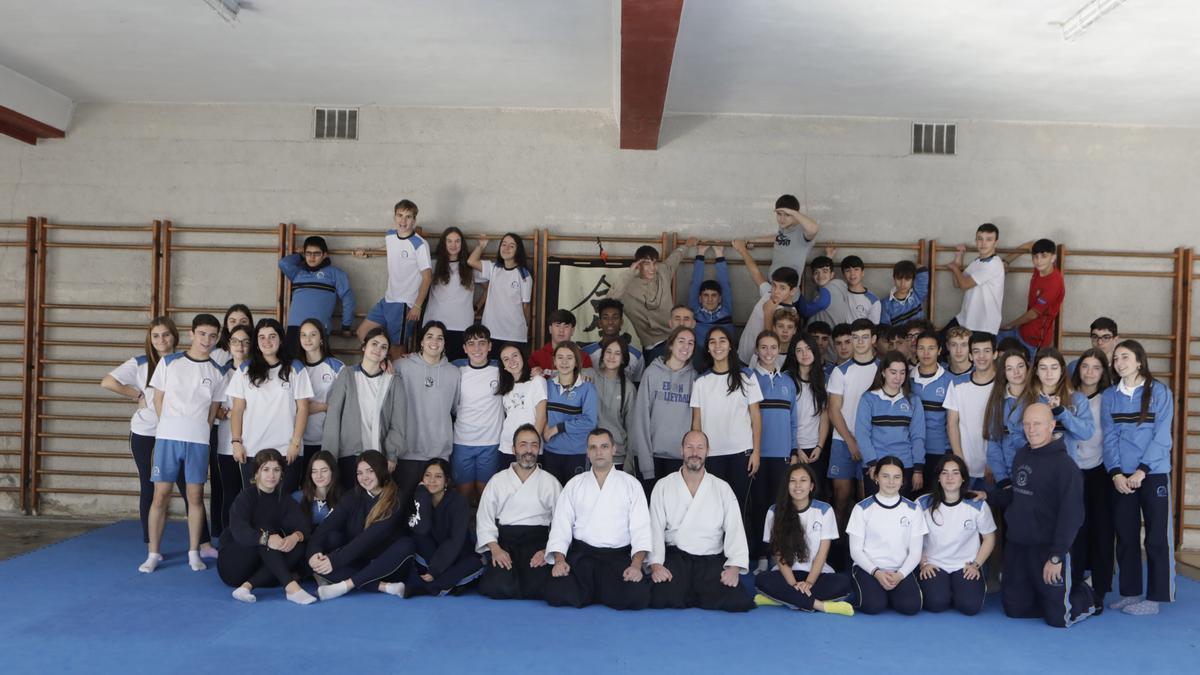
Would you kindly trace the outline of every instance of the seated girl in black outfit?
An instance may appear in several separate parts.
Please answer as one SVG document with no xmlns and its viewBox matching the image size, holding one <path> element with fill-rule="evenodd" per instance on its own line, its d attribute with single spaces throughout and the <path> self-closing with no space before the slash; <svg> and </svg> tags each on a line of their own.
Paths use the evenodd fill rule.
<svg viewBox="0 0 1200 675">
<path fill-rule="evenodd" d="M 403 594 L 404 584 L 400 583 L 405 565 L 413 556 L 413 541 L 404 523 L 402 506 L 405 502 L 390 474 L 385 457 L 377 450 L 368 450 L 359 455 L 356 474 L 357 488 L 342 496 L 337 506 L 314 532 L 308 550 L 309 564 L 320 585 L 317 593 L 323 601 L 337 598 L 355 588 L 364 587 L 399 596 Z"/>
<path fill-rule="evenodd" d="M 304 542 L 310 530 L 308 520 L 295 501 L 282 493 L 283 457 L 276 449 L 263 449 L 256 454 L 253 486 L 240 492 L 231 507 L 228 527 L 222 535 L 218 571 L 223 582 L 235 588 L 232 595 L 237 600 L 249 603 L 255 602 L 254 588 L 275 585 L 284 586 L 287 599 L 301 605 L 313 604 L 317 599 L 302 589 L 296 581 L 297 571 L 304 561 Z"/>
<path fill-rule="evenodd" d="M 474 549 L 474 538 L 471 531 L 468 500 L 455 490 L 449 489 L 450 465 L 446 460 L 435 458 L 427 462 L 422 481 L 415 490 L 414 511 L 408 522 L 412 532 L 416 555 L 408 572 L 403 593 L 405 598 L 421 594 L 444 595 L 475 580 L 482 574 L 482 559 Z"/>
</svg>

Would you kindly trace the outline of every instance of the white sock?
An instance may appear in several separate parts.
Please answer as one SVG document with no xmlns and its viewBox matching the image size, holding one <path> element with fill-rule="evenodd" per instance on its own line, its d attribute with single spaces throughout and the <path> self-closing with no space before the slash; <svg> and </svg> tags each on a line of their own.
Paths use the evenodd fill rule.
<svg viewBox="0 0 1200 675">
<path fill-rule="evenodd" d="M 192 571 L 202 571 L 207 569 L 207 567 L 201 558 L 198 550 L 189 550 L 188 555 L 189 565 Z"/>
<path fill-rule="evenodd" d="M 148 574 L 154 572 L 163 559 L 163 555 L 156 553 L 149 553 L 145 562 L 138 567 L 139 572 Z"/>
<path fill-rule="evenodd" d="M 1127 607 L 1142 601 L 1140 596 L 1123 596 L 1117 601 L 1110 604 L 1108 608 L 1116 610 L 1122 610 Z"/>
<path fill-rule="evenodd" d="M 299 605 L 308 605 L 318 602 L 317 598 L 313 596 L 303 589 L 301 589 L 294 593 L 286 593 L 286 599 Z"/>
<path fill-rule="evenodd" d="M 401 598 L 404 598 L 406 587 L 403 582 L 383 583 L 383 589 L 385 593 L 391 594 Z"/>
<path fill-rule="evenodd" d="M 325 601 L 337 598 L 347 593 L 349 589 L 345 581 L 318 587 L 318 593 L 320 600 Z"/>
<path fill-rule="evenodd" d="M 243 587 L 237 587 L 232 593 L 232 597 L 236 600 L 247 603 L 254 603 L 257 599 L 255 595 L 249 590 Z"/>
<path fill-rule="evenodd" d="M 1136 616 L 1141 616 L 1154 615 L 1159 613 L 1159 602 L 1148 600 L 1142 600 L 1133 604 L 1127 606 L 1122 609 L 1123 613 Z"/>
</svg>

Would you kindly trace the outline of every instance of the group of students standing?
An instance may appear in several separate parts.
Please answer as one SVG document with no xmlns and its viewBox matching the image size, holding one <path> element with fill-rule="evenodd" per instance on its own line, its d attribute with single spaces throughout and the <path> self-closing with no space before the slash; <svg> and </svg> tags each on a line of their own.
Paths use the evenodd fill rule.
<svg viewBox="0 0 1200 675">
<path fill-rule="evenodd" d="M 549 344 L 532 355 L 527 348 L 531 280 L 519 236 L 505 235 L 495 262 L 482 261 L 485 239 L 466 257 L 463 233 L 450 227 L 433 255 L 415 229 L 416 205 L 402 200 L 386 240 L 389 290 L 358 328 L 362 360 L 350 367 L 330 355 L 327 328 L 340 298 L 343 334 L 352 329 L 353 296 L 319 236 L 279 264 L 293 282 L 292 317 L 286 329 L 272 317 L 255 323 L 247 306 L 231 306 L 222 321 L 204 313 L 193 319 L 189 349 L 178 353 L 179 333 L 169 318 L 154 319 L 144 352 L 107 375 L 102 386 L 139 401 L 129 439 L 142 481 L 141 514 L 149 555 L 139 570 L 151 573 L 162 560 L 160 543 L 172 482 L 187 495 L 190 566 L 198 571 L 213 557 L 239 600 L 253 601 L 252 588 L 279 583 L 293 602 L 316 602 L 296 581 L 311 572 L 326 600 L 363 585 L 396 595 L 443 594 L 480 578 L 481 591 L 507 598 L 523 578 L 539 590 L 515 594 L 568 605 L 754 607 L 754 595 L 733 596 L 700 580 L 745 587 L 751 556 L 758 559 L 758 603 L 846 613 L 849 594 L 861 611 L 979 610 L 984 596 L 984 563 L 999 568 L 1004 547 L 1005 608 L 1015 615 L 1035 613 L 1060 626 L 1101 609 L 1112 579 L 1115 537 L 1123 611 L 1146 615 L 1174 597 L 1169 495 L 1172 394 L 1152 376 L 1140 344 L 1118 340 L 1115 322 L 1102 318 L 1091 327 L 1094 347 L 1069 366 L 1047 340 L 1063 294 L 1053 295 L 1053 244 L 1031 244 L 1036 270 L 1029 311 L 1001 327 L 995 294 L 998 230 L 985 224 L 975 238 L 981 257 L 963 270 L 961 249 L 950 267 L 965 295 L 963 312 L 938 334 L 923 316 L 929 271 L 897 263 L 894 290 L 883 302 L 861 286 L 863 262 L 849 255 L 838 280 L 826 255 L 811 261 L 816 297 L 799 296 L 800 275 L 819 227 L 786 196 L 776 206 L 775 258 L 768 282 L 748 253 L 752 242 L 734 242 L 761 294 L 738 341 L 722 248 L 715 249 L 717 280 L 704 280 L 704 251 L 699 251 L 688 303 L 675 304 L 669 285 L 692 239 L 660 262 L 658 250 L 643 246 L 596 307 L 602 339 L 581 349 L 573 340 L 575 316 L 561 308 L 549 314 Z M 621 586 L 640 583 L 645 562 L 653 589 L 692 569 L 669 602 Z M 1138 534 L 1145 518 L 1148 585 L 1144 600 Z M 482 322 L 475 323 L 474 283 L 488 281 Z M 587 510 L 605 503 L 621 516 L 603 525 Z M 721 485 L 707 507 L 689 508 L 707 484 Z M 673 485 L 654 528 L 641 519 L 656 515 L 655 494 Z M 1052 420 L 1047 438 L 1029 436 L 1044 411 Z M 1050 616 L 1084 588 L 1090 594 L 1070 612 Z M 1072 476 L 1052 457 L 1058 446 L 1077 465 Z M 1008 547 L 995 534 L 1007 508 Z M 680 509 L 688 528 L 670 527 L 672 509 Z M 995 332 L 1027 326 L 999 344 Z M 208 520 L 202 486 L 212 475 Z M 1018 572 L 1044 562 L 1045 577 Z M 627 317 L 639 343 L 620 331 Z M 495 502 L 495 491 L 525 498 Z"/>
</svg>

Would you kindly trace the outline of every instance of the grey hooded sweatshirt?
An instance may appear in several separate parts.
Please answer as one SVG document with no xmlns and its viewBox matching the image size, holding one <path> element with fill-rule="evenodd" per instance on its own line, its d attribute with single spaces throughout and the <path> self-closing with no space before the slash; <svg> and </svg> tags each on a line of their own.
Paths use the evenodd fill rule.
<svg viewBox="0 0 1200 675">
<path fill-rule="evenodd" d="M 666 359 L 660 358 L 647 366 L 638 389 L 628 436 L 629 449 L 637 458 L 640 469 L 645 479 L 654 477 L 652 457 L 681 459 L 682 438 L 692 427 L 691 393 L 696 374 L 690 363 L 677 371 L 672 371 L 666 364 Z"/>
<path fill-rule="evenodd" d="M 607 429 L 612 433 L 615 447 L 614 460 L 618 463 L 624 463 L 626 458 L 628 432 L 636 399 L 636 386 L 626 373 L 625 387 L 623 393 L 619 379 L 606 377 L 597 368 L 592 368 L 589 375 L 598 398 L 598 426 Z"/>
<path fill-rule="evenodd" d="M 395 369 L 406 396 L 406 422 L 404 428 L 405 445 L 394 457 L 389 446 L 388 458 L 394 460 L 426 461 L 433 458 L 450 459 L 453 442 L 453 414 L 458 396 L 461 375 L 459 369 L 443 358 L 436 364 L 430 365 L 418 354 L 410 354 L 394 362 Z"/>
</svg>

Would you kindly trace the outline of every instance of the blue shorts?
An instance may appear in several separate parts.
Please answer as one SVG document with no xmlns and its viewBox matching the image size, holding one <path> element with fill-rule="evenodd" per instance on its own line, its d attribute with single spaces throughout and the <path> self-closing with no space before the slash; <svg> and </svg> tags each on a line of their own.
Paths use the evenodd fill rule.
<svg viewBox="0 0 1200 675">
<path fill-rule="evenodd" d="M 152 456 L 151 482 L 175 483 L 178 478 L 181 465 L 186 483 L 204 485 L 208 480 L 209 448 L 208 444 L 165 439 L 158 439 L 155 443 Z"/>
<path fill-rule="evenodd" d="M 415 330 L 415 323 L 405 320 L 410 307 L 405 303 L 399 302 L 391 302 L 381 299 L 368 311 L 367 320 L 383 326 L 388 335 L 392 345 L 401 345 Z"/>
<path fill-rule="evenodd" d="M 850 454 L 847 444 L 843 440 L 832 439 L 829 457 L 829 467 L 827 473 L 829 479 L 862 479 L 862 462 L 853 460 Z"/>
<path fill-rule="evenodd" d="M 498 462 L 498 445 L 476 446 L 453 444 L 451 459 L 451 463 L 454 482 L 458 485 L 463 485 L 475 482 L 486 482 L 497 472 Z"/>
</svg>

